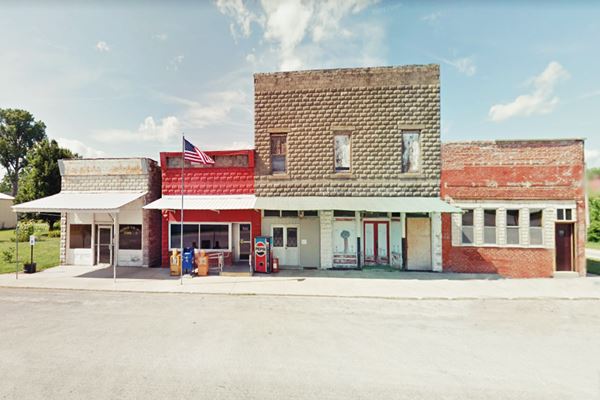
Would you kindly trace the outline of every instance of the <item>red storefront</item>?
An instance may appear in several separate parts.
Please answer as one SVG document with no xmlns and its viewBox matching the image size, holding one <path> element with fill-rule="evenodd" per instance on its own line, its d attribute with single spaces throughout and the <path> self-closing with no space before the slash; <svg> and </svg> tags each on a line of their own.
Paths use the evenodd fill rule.
<svg viewBox="0 0 600 400">
<path fill-rule="evenodd" d="M 261 227 L 261 212 L 254 209 L 254 150 L 240 150 L 238 151 L 217 151 L 205 152 L 215 160 L 215 165 L 192 164 L 186 161 L 184 169 L 184 218 L 183 235 L 184 247 L 193 247 L 204 250 L 208 253 L 224 254 L 225 265 L 247 265 L 252 252 L 254 237 L 260 235 Z M 182 160 L 180 152 L 164 152 L 160 155 L 162 175 L 162 198 L 146 207 L 162 210 L 162 267 L 168 267 L 170 250 L 180 249 L 181 215 Z"/>
</svg>

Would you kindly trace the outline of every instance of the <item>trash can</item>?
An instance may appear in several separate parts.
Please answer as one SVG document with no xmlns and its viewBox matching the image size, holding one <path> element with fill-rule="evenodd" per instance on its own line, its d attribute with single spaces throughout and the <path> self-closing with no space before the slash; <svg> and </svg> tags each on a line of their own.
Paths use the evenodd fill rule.
<svg viewBox="0 0 600 400">
<path fill-rule="evenodd" d="M 190 274 L 193 272 L 194 268 L 194 249 L 192 248 L 185 248 L 183 253 L 182 262 L 183 274 Z"/>
<path fill-rule="evenodd" d="M 36 263 L 26 263 L 25 262 L 23 271 L 28 274 L 35 273 L 36 271 Z"/>
</svg>

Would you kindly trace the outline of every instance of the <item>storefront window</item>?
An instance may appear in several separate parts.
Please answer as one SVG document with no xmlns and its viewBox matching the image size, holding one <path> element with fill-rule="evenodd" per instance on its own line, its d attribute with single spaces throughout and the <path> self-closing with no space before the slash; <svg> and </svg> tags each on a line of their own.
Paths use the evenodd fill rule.
<svg viewBox="0 0 600 400">
<path fill-rule="evenodd" d="M 197 247 L 198 240 L 199 234 L 199 226 L 196 224 L 184 224 L 183 247 Z M 170 248 L 181 248 L 181 228 L 180 224 L 172 224 L 170 227 L 171 238 L 170 241 Z"/>
<path fill-rule="evenodd" d="M 128 250 L 142 250 L 142 225 L 119 225 L 119 249 Z"/>
<path fill-rule="evenodd" d="M 84 248 L 88 249 L 91 248 L 91 225 L 87 224 L 71 224 L 69 232 L 69 247 L 72 249 L 77 249 Z"/>
<path fill-rule="evenodd" d="M 229 245 L 229 229 L 228 225 L 217 225 L 202 224 L 200 227 L 200 248 L 207 250 L 228 249 Z"/>
</svg>

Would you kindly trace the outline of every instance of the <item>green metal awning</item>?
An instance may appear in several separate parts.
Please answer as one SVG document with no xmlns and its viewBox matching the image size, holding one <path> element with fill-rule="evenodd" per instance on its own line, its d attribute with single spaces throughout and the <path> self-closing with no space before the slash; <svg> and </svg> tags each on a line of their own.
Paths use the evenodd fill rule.
<svg viewBox="0 0 600 400">
<path fill-rule="evenodd" d="M 396 212 L 411 213 L 430 212 L 453 213 L 461 212 L 461 209 L 451 205 L 439 198 L 431 197 L 325 197 L 317 196 L 311 197 L 308 196 L 304 197 L 257 197 L 255 208 L 259 209 L 282 210 L 341 210 L 358 211 L 381 212 Z"/>
</svg>

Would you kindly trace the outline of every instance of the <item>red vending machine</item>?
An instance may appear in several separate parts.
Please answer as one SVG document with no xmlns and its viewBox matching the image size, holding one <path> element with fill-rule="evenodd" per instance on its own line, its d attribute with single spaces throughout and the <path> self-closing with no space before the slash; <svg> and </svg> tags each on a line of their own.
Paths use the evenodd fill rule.
<svg viewBox="0 0 600 400">
<path fill-rule="evenodd" d="M 271 237 L 263 236 L 255 237 L 254 252 L 254 272 L 265 273 L 272 273 L 272 252 L 271 254 L 272 239 Z"/>
</svg>

